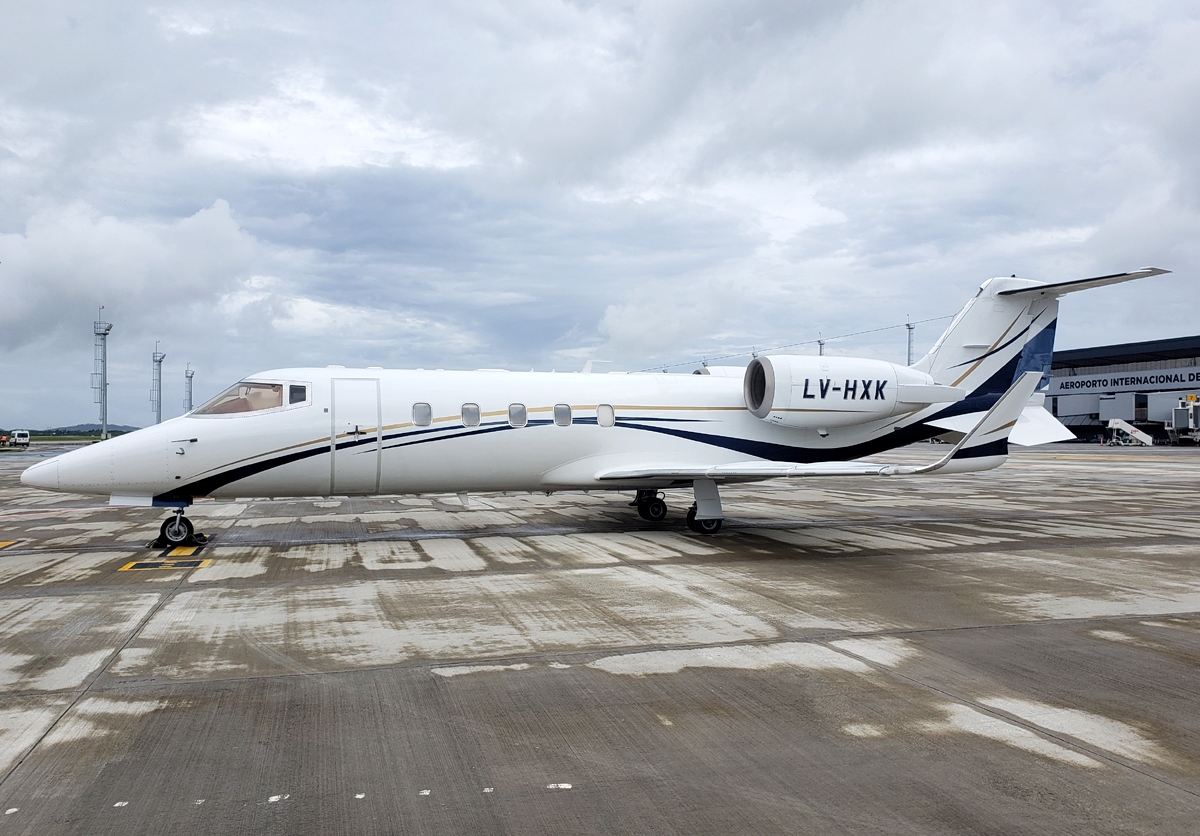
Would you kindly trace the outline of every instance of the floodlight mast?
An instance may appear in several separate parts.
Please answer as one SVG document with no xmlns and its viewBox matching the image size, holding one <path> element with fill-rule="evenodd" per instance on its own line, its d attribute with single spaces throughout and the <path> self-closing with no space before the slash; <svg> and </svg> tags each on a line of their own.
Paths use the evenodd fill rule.
<svg viewBox="0 0 1200 836">
<path fill-rule="evenodd" d="M 193 409 L 193 378 L 196 370 L 190 369 L 190 362 L 185 369 L 185 393 L 183 402 L 183 406 L 185 413 L 190 413 Z"/>
<path fill-rule="evenodd" d="M 113 327 L 110 323 L 103 321 L 102 312 L 105 306 L 100 306 L 98 310 L 98 318 L 94 323 L 94 368 L 92 376 L 92 387 L 94 391 L 94 401 L 100 405 L 101 440 L 108 439 L 108 409 L 107 352 L 106 347 L 107 337 Z"/>
<path fill-rule="evenodd" d="M 152 377 L 151 400 L 152 410 L 155 415 L 155 424 L 161 423 L 162 402 L 161 393 L 162 377 L 161 379 L 162 363 L 166 355 L 158 350 L 159 341 L 156 341 L 155 349 L 152 355 Z"/>
</svg>

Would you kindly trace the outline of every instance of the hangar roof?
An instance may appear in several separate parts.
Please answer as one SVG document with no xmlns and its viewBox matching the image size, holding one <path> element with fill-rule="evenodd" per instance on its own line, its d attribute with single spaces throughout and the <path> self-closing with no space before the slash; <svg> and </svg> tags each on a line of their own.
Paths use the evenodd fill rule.
<svg viewBox="0 0 1200 836">
<path fill-rule="evenodd" d="M 1059 351 L 1053 353 L 1052 369 L 1077 368 L 1157 361 L 1184 358 L 1200 357 L 1200 335 L 1150 341 Z"/>
</svg>

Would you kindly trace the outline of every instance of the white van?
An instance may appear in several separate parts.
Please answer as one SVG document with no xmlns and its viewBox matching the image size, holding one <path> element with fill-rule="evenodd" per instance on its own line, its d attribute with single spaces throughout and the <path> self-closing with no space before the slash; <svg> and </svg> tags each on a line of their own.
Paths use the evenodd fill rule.
<svg viewBox="0 0 1200 836">
<path fill-rule="evenodd" d="M 26 430 L 14 430 L 11 435 L 10 444 L 13 446 L 19 446 L 28 447 L 30 443 L 30 433 Z"/>
</svg>

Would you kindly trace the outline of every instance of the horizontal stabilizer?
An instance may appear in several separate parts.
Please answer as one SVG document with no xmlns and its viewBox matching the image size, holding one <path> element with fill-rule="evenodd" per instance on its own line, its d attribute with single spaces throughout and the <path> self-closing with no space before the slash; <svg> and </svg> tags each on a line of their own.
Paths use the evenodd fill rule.
<svg viewBox="0 0 1200 836">
<path fill-rule="evenodd" d="M 1044 407 L 1038 406 L 1027 406 L 1012 431 L 1009 438 L 1010 443 L 1020 446 L 1031 446 L 1062 441 L 1071 441 L 1076 439 L 1075 435 Z"/>
<path fill-rule="evenodd" d="M 997 296 L 1018 296 L 1032 298 L 1057 297 L 1073 292 L 1116 284 L 1148 277 L 1170 273 L 1172 271 L 1151 267 L 1147 267 L 1136 271 L 1034 286 L 1000 291 Z"/>
<path fill-rule="evenodd" d="M 1061 441 L 1074 440 L 1076 436 L 1044 408 L 1039 405 L 1027 405 L 1010 433 L 1009 442 L 1019 446 L 1032 446 Z M 974 412 L 937 419 L 927 422 L 932 426 L 952 432 L 967 433 L 977 425 L 986 413 Z"/>
</svg>

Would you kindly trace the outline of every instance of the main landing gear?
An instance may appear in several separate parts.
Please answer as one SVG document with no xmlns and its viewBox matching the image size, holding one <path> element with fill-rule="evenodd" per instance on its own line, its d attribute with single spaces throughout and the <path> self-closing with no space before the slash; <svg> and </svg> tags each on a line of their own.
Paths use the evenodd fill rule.
<svg viewBox="0 0 1200 836">
<path fill-rule="evenodd" d="M 723 521 L 720 519 L 697 519 L 697 505 L 693 504 L 689 509 L 687 513 L 686 520 L 687 527 L 693 532 L 702 534 L 711 535 L 716 534 L 720 530 Z"/>
<path fill-rule="evenodd" d="M 639 516 L 648 521 L 659 522 L 666 518 L 668 509 L 661 492 L 654 490 L 638 490 L 633 504 L 637 509 Z"/>
<path fill-rule="evenodd" d="M 692 483 L 696 501 L 687 512 L 686 523 L 689 530 L 699 534 L 712 535 L 720 531 L 723 520 L 723 516 L 717 484 L 711 479 L 697 479 Z M 653 522 L 662 521 L 667 515 L 667 507 L 662 493 L 652 489 L 637 490 L 636 498 L 631 505 L 637 508 L 639 516 L 646 520 Z"/>
<path fill-rule="evenodd" d="M 163 522 L 160 531 L 159 537 L 155 544 L 162 547 L 173 547 L 193 545 L 198 545 L 208 541 L 204 534 L 197 535 L 194 531 L 194 527 L 191 521 L 182 514 L 184 509 L 180 507 L 175 510 L 174 515 Z"/>
</svg>

